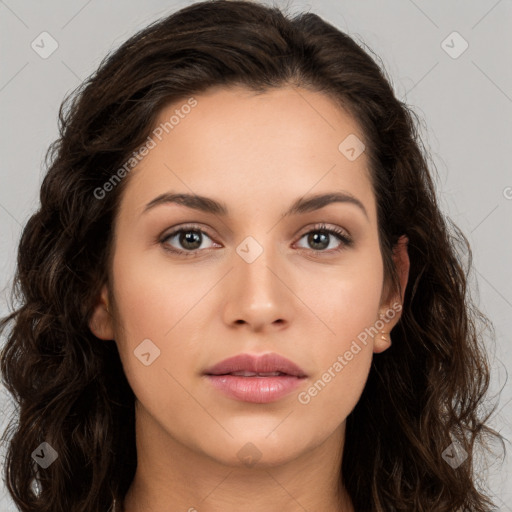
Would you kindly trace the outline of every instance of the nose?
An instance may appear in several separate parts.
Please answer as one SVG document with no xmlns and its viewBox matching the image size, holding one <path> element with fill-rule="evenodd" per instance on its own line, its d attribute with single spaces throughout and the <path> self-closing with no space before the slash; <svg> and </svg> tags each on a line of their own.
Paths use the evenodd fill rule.
<svg viewBox="0 0 512 512">
<path fill-rule="evenodd" d="M 294 306 L 298 300 L 292 291 L 294 287 L 291 273 L 286 271 L 282 255 L 280 256 L 266 244 L 261 253 L 253 262 L 248 258 L 241 257 L 238 253 L 234 255 L 234 268 L 229 274 L 229 283 L 226 287 L 226 291 L 223 314 L 225 323 L 232 327 L 245 325 L 250 331 L 258 332 L 268 330 L 280 330 L 286 328 L 292 320 L 294 313 Z"/>
</svg>

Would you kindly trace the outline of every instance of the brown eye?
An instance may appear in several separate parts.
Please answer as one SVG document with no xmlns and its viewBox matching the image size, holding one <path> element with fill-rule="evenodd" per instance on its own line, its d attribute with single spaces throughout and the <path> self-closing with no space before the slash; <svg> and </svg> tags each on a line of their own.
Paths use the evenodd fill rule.
<svg viewBox="0 0 512 512">
<path fill-rule="evenodd" d="M 343 231 L 338 228 L 328 228 L 323 224 L 303 234 L 301 238 L 307 237 L 306 241 L 309 247 L 305 249 L 311 248 L 314 252 L 324 252 L 331 253 L 340 251 L 347 247 L 351 247 L 353 244 L 353 240 Z M 334 243 L 334 247 L 326 251 L 331 243 Z"/>
<path fill-rule="evenodd" d="M 167 234 L 161 238 L 160 242 L 164 247 L 168 251 L 188 256 L 193 255 L 201 250 L 209 248 L 201 248 L 201 245 L 205 237 L 211 240 L 207 233 L 197 227 L 193 226 L 191 227 L 182 227 Z"/>
<path fill-rule="evenodd" d="M 186 231 L 182 230 L 182 231 L 178 233 L 178 241 L 181 245 L 183 247 L 188 250 L 193 250 L 198 249 L 202 241 L 202 237 L 201 232 L 197 231 L 192 231 L 188 230 Z"/>
</svg>

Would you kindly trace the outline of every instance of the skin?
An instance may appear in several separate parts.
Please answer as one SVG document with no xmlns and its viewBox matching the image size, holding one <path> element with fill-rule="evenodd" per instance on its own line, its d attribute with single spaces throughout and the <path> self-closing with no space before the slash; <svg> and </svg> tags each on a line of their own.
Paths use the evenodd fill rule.
<svg viewBox="0 0 512 512">
<path fill-rule="evenodd" d="M 383 264 L 379 247 L 375 199 L 370 183 L 365 152 L 351 162 L 337 148 L 350 133 L 365 140 L 357 123 L 322 94 L 288 87 L 257 95 L 242 88 L 216 88 L 197 96 L 198 105 L 131 171 L 116 220 L 110 290 L 105 284 L 90 322 L 91 331 L 102 340 L 115 339 L 128 381 L 136 394 L 137 472 L 124 503 L 126 512 L 157 511 L 239 512 L 355 511 L 342 484 L 337 488 L 347 417 L 356 405 L 366 383 L 372 359 L 391 345 L 378 334 L 367 343 L 307 404 L 299 403 L 298 393 L 309 389 L 349 348 L 358 335 L 404 299 L 384 283 Z M 230 399 L 211 387 L 201 372 L 225 358 L 245 352 L 255 354 L 277 352 L 298 364 L 308 375 L 298 390 L 274 403 L 256 404 Z M 161 193 L 168 192 L 196 193 L 224 202 L 230 211 L 227 217 L 198 211 L 173 203 L 161 204 L 143 213 L 145 206 Z M 332 203 L 316 211 L 282 218 L 282 214 L 295 200 L 307 194 L 347 191 L 362 202 L 368 215 L 352 203 Z M 160 242 L 171 230 L 192 222 L 204 231 L 194 258 L 166 252 L 165 247 L 188 251 L 179 235 Z M 347 247 L 332 234 L 321 247 L 306 236 L 320 223 L 341 228 L 355 240 L 353 246 Z M 160 356 L 145 367 L 133 352 L 144 339 L 149 339 L 160 349 Z M 406 243 L 399 243 L 394 256 L 404 291 L 410 269 Z M 249 235 L 264 249 L 261 255 L 250 264 L 235 251 Z M 249 466 L 237 453 L 249 442 L 257 448 L 260 458 Z M 165 107 L 158 122 L 165 121 L 185 102 Z M 380 331 L 388 334 L 401 317 L 398 312 Z"/>
</svg>

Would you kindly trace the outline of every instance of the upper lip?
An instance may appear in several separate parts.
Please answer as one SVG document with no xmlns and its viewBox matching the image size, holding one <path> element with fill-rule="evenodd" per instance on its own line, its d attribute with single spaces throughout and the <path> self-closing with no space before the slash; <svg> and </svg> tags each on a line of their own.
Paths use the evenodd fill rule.
<svg viewBox="0 0 512 512">
<path fill-rule="evenodd" d="M 293 376 L 302 377 L 307 377 L 306 373 L 297 365 L 291 361 L 280 355 L 275 353 L 267 353 L 262 355 L 240 354 L 226 359 L 205 370 L 204 374 L 211 375 L 222 375 L 234 372 L 243 371 L 247 371 L 257 373 L 264 373 L 279 372 Z"/>
</svg>

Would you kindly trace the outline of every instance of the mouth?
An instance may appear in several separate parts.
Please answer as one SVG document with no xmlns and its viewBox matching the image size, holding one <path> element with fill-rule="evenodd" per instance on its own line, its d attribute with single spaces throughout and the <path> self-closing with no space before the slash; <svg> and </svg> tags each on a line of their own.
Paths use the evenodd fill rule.
<svg viewBox="0 0 512 512">
<path fill-rule="evenodd" d="M 206 370 L 204 374 L 211 385 L 230 399 L 246 402 L 260 404 L 278 401 L 288 395 L 299 386 L 307 376 L 299 366 L 284 357 L 272 353 L 261 356 L 255 356 L 248 354 L 242 354 L 225 360 Z"/>
<path fill-rule="evenodd" d="M 292 376 L 288 374 L 281 371 L 260 373 L 247 371 L 236 371 L 238 372 L 222 373 L 212 373 L 206 375 L 213 375 L 217 376 L 224 375 L 228 375 L 244 377 L 269 377 L 288 376 Z"/>
<path fill-rule="evenodd" d="M 284 376 L 302 378 L 307 377 L 306 373 L 296 364 L 288 359 L 275 353 L 269 353 L 258 356 L 247 354 L 241 354 L 224 360 L 205 370 L 203 374 L 216 376 L 225 375 L 232 375 L 242 377 L 280 377 Z"/>
</svg>

